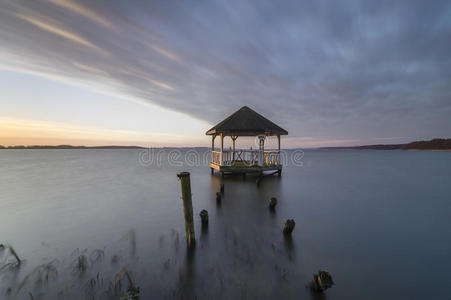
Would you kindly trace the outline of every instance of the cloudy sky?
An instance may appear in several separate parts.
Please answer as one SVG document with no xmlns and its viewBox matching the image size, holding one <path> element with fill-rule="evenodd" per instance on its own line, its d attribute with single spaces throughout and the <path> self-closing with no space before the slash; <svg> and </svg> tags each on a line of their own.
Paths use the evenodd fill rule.
<svg viewBox="0 0 451 300">
<path fill-rule="evenodd" d="M 142 1 L 0 0 L 0 145 L 23 144 L 135 144 L 149 146 L 210 145 L 204 131 L 245 104 L 261 113 L 289 131 L 284 145 L 291 147 L 305 147 L 406 142 L 412 140 L 451 136 L 451 1 L 428 1 L 320 1 L 245 1 L 241 0 L 207 1 Z"/>
</svg>

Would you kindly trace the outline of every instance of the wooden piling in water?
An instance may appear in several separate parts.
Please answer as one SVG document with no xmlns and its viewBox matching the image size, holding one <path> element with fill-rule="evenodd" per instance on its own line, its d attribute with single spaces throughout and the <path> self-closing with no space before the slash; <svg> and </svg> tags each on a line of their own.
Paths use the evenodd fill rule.
<svg viewBox="0 0 451 300">
<path fill-rule="evenodd" d="M 182 197 L 183 203 L 183 207 L 185 223 L 185 229 L 187 245 L 190 249 L 195 246 L 195 236 L 194 225 L 193 214 L 192 199 L 190 183 L 190 172 L 182 172 L 176 176 L 180 179 L 181 185 Z"/>
<path fill-rule="evenodd" d="M 277 198 L 273 197 L 271 199 L 270 197 L 269 204 L 269 208 L 272 210 L 274 210 L 277 204 Z"/>
<path fill-rule="evenodd" d="M 256 179 L 256 183 L 257 187 L 259 187 L 261 182 L 262 177 L 260 176 Z"/>
<path fill-rule="evenodd" d="M 330 288 L 335 284 L 333 279 L 331 275 L 328 271 L 324 270 L 318 270 L 318 274 L 313 274 L 313 279 L 310 283 L 310 287 L 314 292 L 321 293 Z"/>
<path fill-rule="evenodd" d="M 295 225 L 295 223 L 294 219 L 287 219 L 284 225 L 283 233 L 287 235 L 291 234 L 294 229 Z"/>
<path fill-rule="evenodd" d="M 200 214 L 202 225 L 203 226 L 208 226 L 208 211 L 204 209 L 204 210 L 201 211 Z"/>
<path fill-rule="evenodd" d="M 216 194 L 216 200 L 219 204 L 221 201 L 221 194 L 222 193 L 218 192 Z"/>
</svg>

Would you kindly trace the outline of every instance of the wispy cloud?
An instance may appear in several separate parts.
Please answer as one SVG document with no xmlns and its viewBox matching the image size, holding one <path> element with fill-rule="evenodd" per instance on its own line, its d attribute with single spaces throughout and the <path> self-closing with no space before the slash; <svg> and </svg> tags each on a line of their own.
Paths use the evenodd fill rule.
<svg viewBox="0 0 451 300">
<path fill-rule="evenodd" d="M 87 47 L 97 50 L 102 53 L 108 55 L 108 52 L 101 49 L 81 36 L 68 30 L 64 29 L 62 24 L 58 24 L 55 22 L 47 22 L 30 16 L 14 14 L 19 18 L 28 22 L 38 27 L 39 28 L 74 42 Z"/>
<path fill-rule="evenodd" d="M 108 19 L 86 6 L 81 4 L 74 1 L 64 0 L 49 0 L 50 2 L 54 4 L 65 8 L 90 20 L 109 28 L 113 28 L 114 27 L 113 23 L 108 20 Z"/>
<path fill-rule="evenodd" d="M 155 51 L 169 59 L 179 63 L 182 63 L 182 59 L 178 56 L 170 51 L 161 47 L 157 45 L 151 45 L 150 47 Z"/>
</svg>

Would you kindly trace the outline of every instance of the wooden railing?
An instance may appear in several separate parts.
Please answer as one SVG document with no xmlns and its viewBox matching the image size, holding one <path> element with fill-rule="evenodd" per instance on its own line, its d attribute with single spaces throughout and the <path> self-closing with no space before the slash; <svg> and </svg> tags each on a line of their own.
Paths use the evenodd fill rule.
<svg viewBox="0 0 451 300">
<path fill-rule="evenodd" d="M 258 151 L 252 150 L 241 149 L 235 151 L 235 156 L 233 161 L 236 162 L 240 162 L 245 164 L 251 166 L 258 163 Z"/>
<path fill-rule="evenodd" d="M 223 151 L 222 154 L 222 165 L 224 166 L 228 166 L 232 164 L 232 151 Z"/>
<path fill-rule="evenodd" d="M 278 151 L 264 151 L 263 164 L 266 166 L 270 166 L 279 165 L 280 163 L 280 152 Z"/>
<path fill-rule="evenodd" d="M 212 151 L 212 158 L 211 162 L 214 164 L 224 166 L 230 166 L 236 163 L 242 163 L 246 165 L 251 166 L 259 164 L 259 150 L 248 150 L 243 149 L 239 150 L 236 150 L 233 158 L 233 153 L 230 149 L 222 152 L 222 160 L 221 157 L 221 151 Z M 263 166 L 272 166 L 280 164 L 280 151 L 263 151 Z"/>
<path fill-rule="evenodd" d="M 212 163 L 217 165 L 221 165 L 221 152 L 219 151 L 212 151 Z"/>
</svg>

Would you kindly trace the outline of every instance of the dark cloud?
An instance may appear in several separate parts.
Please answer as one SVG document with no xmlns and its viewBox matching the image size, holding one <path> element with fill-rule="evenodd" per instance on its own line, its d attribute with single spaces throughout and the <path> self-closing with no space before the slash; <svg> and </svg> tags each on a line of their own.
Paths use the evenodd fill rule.
<svg viewBox="0 0 451 300">
<path fill-rule="evenodd" d="M 213 122 L 243 105 L 249 105 L 286 127 L 292 136 L 335 137 L 358 139 L 399 137 L 424 138 L 449 135 L 451 128 L 451 7 L 449 1 L 255 1 L 74 1 L 65 0 L 39 1 L 12 1 L 0 2 L 0 48 L 3 58 L 0 62 L 3 67 L 22 69 L 87 82 L 96 82 L 115 91 Z"/>
</svg>

